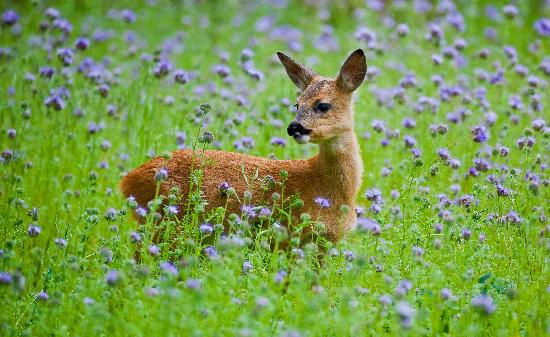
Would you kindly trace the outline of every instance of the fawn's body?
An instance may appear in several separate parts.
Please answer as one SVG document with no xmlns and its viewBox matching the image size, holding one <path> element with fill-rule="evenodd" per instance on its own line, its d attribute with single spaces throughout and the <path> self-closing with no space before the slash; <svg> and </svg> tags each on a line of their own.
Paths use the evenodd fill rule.
<svg viewBox="0 0 550 337">
<path fill-rule="evenodd" d="M 326 225 L 327 237 L 334 242 L 355 225 L 355 198 L 360 186 L 363 168 L 359 151 L 359 147 L 354 130 L 351 97 L 353 91 L 361 84 L 367 69 L 363 52 L 359 49 L 349 57 L 336 80 L 321 77 L 310 70 L 296 63 L 283 54 L 279 55 L 291 79 L 303 92 L 297 102 L 297 118 L 289 125 L 288 132 L 299 143 L 310 141 L 319 144 L 319 154 L 307 160 L 274 160 L 237 153 L 217 151 L 196 151 L 194 156 L 191 150 L 175 151 L 170 159 L 156 158 L 129 172 L 123 179 L 120 186 L 121 190 L 126 197 L 132 195 L 140 205 L 145 205 L 155 197 L 156 190 L 155 173 L 161 168 L 168 169 L 168 179 L 161 184 L 160 195 L 167 195 L 171 186 L 177 186 L 184 197 L 189 194 L 189 179 L 192 168 L 202 167 L 203 179 L 201 188 L 204 197 L 208 203 L 207 210 L 227 205 L 227 213 L 233 212 L 240 213 L 242 205 L 234 197 L 229 199 L 218 190 L 221 182 L 227 182 L 233 187 L 240 199 L 246 190 L 253 192 L 252 205 L 269 205 L 272 192 L 281 192 L 279 184 L 268 192 L 250 184 L 244 176 L 254 176 L 257 169 L 259 179 L 268 175 L 280 182 L 280 172 L 285 171 L 289 174 L 284 186 L 284 196 L 297 195 L 304 201 L 304 206 L 293 215 L 298 216 L 305 211 Z M 327 198 L 330 202 L 330 207 L 323 209 L 313 201 L 318 197 Z M 348 205 L 350 210 L 346 213 L 339 211 L 342 205 Z"/>
</svg>

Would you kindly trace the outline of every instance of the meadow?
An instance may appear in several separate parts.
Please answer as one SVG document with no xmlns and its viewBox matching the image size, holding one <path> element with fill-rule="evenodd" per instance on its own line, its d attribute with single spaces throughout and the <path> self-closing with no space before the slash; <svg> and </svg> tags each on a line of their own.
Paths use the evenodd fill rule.
<svg viewBox="0 0 550 337">
<path fill-rule="evenodd" d="M 550 336 L 550 194 L 549 190 L 550 120 L 550 3 L 546 1 L 312 1 L 273 0 L 257 1 L 31 1 L 1 1 L 0 7 L 0 336 Z M 145 207 L 123 197 L 117 188 L 123 174 L 155 156 L 167 156 L 176 149 L 218 149 L 280 159 L 299 159 L 316 155 L 316 145 L 295 143 L 286 133 L 298 92 L 275 55 L 280 50 L 327 76 L 336 75 L 345 57 L 358 47 L 366 50 L 368 74 L 355 96 L 355 120 L 365 171 L 356 211 L 358 227 L 335 244 L 320 236 L 314 242 L 301 242 L 291 229 L 282 228 L 280 218 L 265 216 L 259 229 L 247 215 L 218 212 L 205 218 L 200 169 L 193 174 L 195 191 L 180 202 L 191 210 L 183 219 L 170 212 L 158 213 L 159 202 Z M 162 227 L 182 229 L 175 245 L 169 242 L 152 243 L 150 225 L 156 219 Z M 283 206 L 300 213 L 300 198 L 291 198 Z M 303 215 L 301 226 L 317 226 L 314 215 Z M 289 240 L 289 249 L 272 249 L 278 240 Z M 135 250 L 141 251 L 141 260 L 134 261 Z M 145 225 L 139 225 L 135 216 L 145 218 Z"/>
</svg>

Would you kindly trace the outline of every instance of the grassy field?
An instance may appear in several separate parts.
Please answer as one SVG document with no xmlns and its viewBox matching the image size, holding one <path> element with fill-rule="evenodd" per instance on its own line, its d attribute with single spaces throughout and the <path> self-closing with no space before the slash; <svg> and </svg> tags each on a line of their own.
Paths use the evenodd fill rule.
<svg viewBox="0 0 550 337">
<path fill-rule="evenodd" d="M 32 1 L 1 1 L 0 58 L 0 336 L 404 336 L 550 336 L 550 194 L 549 190 L 550 120 L 550 3 L 542 1 L 493 2 L 410 1 L 383 5 L 383 1 L 85 1 Z M 335 245 L 323 240 L 293 246 L 287 251 L 273 251 L 269 245 L 282 236 L 276 217 L 265 220 L 262 234 L 238 215 L 212 217 L 212 235 L 201 229 L 204 202 L 196 192 L 183 202 L 194 210 L 181 220 L 166 215 L 160 223 L 165 226 L 184 230 L 175 250 L 166 242 L 150 247 L 153 210 L 146 215 L 146 225 L 140 227 L 132 214 L 136 209 L 131 200 L 124 200 L 117 187 L 124 173 L 153 157 L 167 154 L 179 148 L 219 149 L 281 159 L 305 158 L 316 154 L 316 145 L 298 145 L 286 134 L 297 92 L 274 53 L 281 50 L 326 76 L 335 75 L 346 56 L 357 48 L 365 48 L 368 66 L 367 80 L 357 91 L 355 120 L 366 170 L 357 206 L 358 228 Z M 137 264 L 132 257 L 139 244 L 143 259 Z M 206 130 L 214 135 L 211 143 L 202 142 Z M 231 237 L 221 233 L 224 226 L 231 229 Z"/>
</svg>

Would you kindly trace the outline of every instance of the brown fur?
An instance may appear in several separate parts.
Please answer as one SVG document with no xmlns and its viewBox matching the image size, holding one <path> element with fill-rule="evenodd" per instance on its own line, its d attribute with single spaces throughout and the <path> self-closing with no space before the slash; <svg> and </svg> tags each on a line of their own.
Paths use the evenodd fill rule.
<svg viewBox="0 0 550 337">
<path fill-rule="evenodd" d="M 281 193 L 280 186 L 268 191 L 263 191 L 257 182 L 246 181 L 245 176 L 253 177 L 257 169 L 259 178 L 269 175 L 280 182 L 280 171 L 288 171 L 288 177 L 284 189 L 284 196 L 296 194 L 304 201 L 304 207 L 295 214 L 306 212 L 326 225 L 328 238 L 334 242 L 355 225 L 355 198 L 361 183 L 363 166 L 359 152 L 359 146 L 354 132 L 353 115 L 351 104 L 352 91 L 360 85 L 366 72 L 366 62 L 362 50 L 358 50 L 349 57 L 336 80 L 324 78 L 301 66 L 284 54 L 278 54 L 293 82 L 305 90 L 298 100 L 298 113 L 296 121 L 311 130 L 310 141 L 319 145 L 319 154 L 307 160 L 274 160 L 237 153 L 217 151 L 196 151 L 194 167 L 198 168 L 203 163 L 203 176 L 202 191 L 208 204 L 207 211 L 219 206 L 226 206 L 226 197 L 220 193 L 218 187 L 223 182 L 229 182 L 241 200 L 245 190 L 253 192 L 252 205 L 270 204 L 271 193 L 275 191 Z M 190 150 L 180 150 L 173 153 L 171 159 L 156 158 L 129 172 L 121 181 L 120 188 L 125 197 L 134 196 L 139 204 L 144 205 L 154 197 L 156 192 L 155 173 L 159 168 L 165 167 L 168 171 L 168 179 L 161 184 L 160 195 L 167 195 L 171 186 L 178 186 L 185 197 L 189 192 L 189 179 L 194 153 Z M 331 103 L 332 108 L 324 115 L 314 111 L 317 102 Z M 226 212 L 240 213 L 240 205 L 236 198 L 230 198 Z M 331 207 L 322 210 L 313 200 L 318 197 L 330 199 Z M 341 205 L 348 205 L 351 209 L 346 215 L 340 211 Z"/>
</svg>

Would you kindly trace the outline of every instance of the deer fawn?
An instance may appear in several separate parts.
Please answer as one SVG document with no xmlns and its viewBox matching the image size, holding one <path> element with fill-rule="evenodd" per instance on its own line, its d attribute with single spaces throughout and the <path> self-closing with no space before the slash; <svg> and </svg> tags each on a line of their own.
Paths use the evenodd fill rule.
<svg viewBox="0 0 550 337">
<path fill-rule="evenodd" d="M 287 132 L 299 144 L 311 142 L 319 145 L 319 154 L 307 160 L 274 160 L 237 153 L 209 150 L 201 151 L 184 150 L 174 151 L 170 159 L 158 157 L 129 172 L 120 182 L 120 189 L 126 197 L 133 196 L 139 205 L 146 205 L 157 194 L 156 172 L 163 168 L 167 170 L 168 177 L 160 186 L 159 194 L 167 196 L 172 186 L 177 186 L 184 197 L 189 194 L 189 181 L 192 168 L 198 166 L 196 161 L 202 161 L 203 179 L 201 189 L 208 204 L 206 211 L 227 205 L 226 212 L 240 213 L 243 204 L 235 198 L 230 198 L 219 191 L 220 184 L 229 183 L 238 196 L 251 189 L 245 175 L 252 176 L 256 171 L 259 177 L 279 177 L 282 170 L 288 173 L 284 188 L 284 195 L 298 195 L 303 201 L 303 206 L 299 213 L 307 212 L 325 225 L 327 238 L 335 242 L 356 225 L 355 198 L 361 184 L 363 168 L 358 142 L 354 130 L 354 115 L 352 107 L 352 94 L 363 82 L 367 68 L 364 52 L 360 48 L 351 54 L 344 63 L 336 80 L 322 77 L 310 69 L 299 64 L 281 52 L 277 54 L 291 80 L 302 92 L 295 106 L 297 111 L 295 119 L 288 125 Z M 270 204 L 271 192 L 281 192 L 281 185 L 275 184 L 270 191 L 259 193 L 254 192 L 250 205 Z M 320 206 L 318 197 L 330 201 Z M 348 205 L 347 212 L 341 210 L 342 205 Z"/>
</svg>

